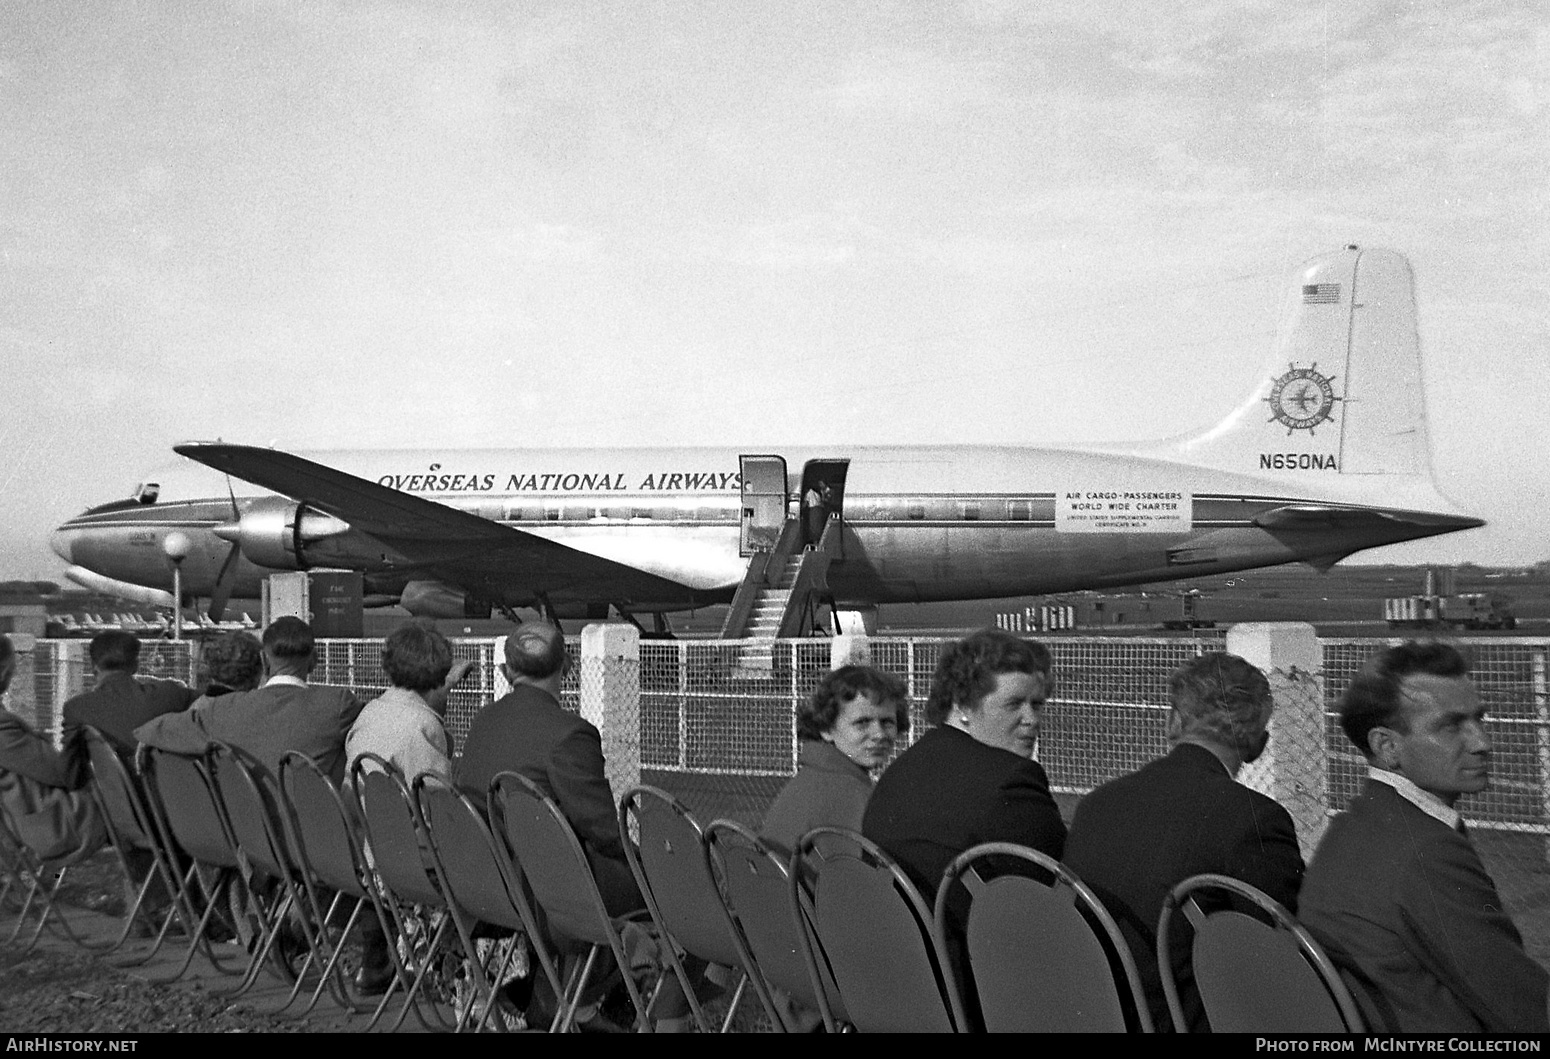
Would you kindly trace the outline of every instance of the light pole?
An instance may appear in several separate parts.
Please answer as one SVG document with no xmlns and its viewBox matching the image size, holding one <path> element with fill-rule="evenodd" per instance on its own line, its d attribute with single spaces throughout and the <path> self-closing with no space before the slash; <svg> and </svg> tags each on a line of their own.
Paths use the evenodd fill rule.
<svg viewBox="0 0 1550 1059">
<path fill-rule="evenodd" d="M 174 531 L 163 537 L 162 550 L 172 564 L 173 574 L 173 637 L 176 642 L 182 640 L 182 601 L 181 562 L 191 553 L 193 545 L 191 539 L 182 531 Z"/>
</svg>

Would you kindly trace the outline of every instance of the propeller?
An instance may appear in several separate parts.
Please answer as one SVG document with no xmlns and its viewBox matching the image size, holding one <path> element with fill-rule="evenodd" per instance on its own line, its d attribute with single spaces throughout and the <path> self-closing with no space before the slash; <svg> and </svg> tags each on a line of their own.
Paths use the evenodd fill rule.
<svg viewBox="0 0 1550 1059">
<path fill-rule="evenodd" d="M 242 517 L 235 496 L 230 475 L 226 474 L 226 481 L 232 512 L 231 522 L 216 529 L 217 535 L 230 540 L 231 544 L 217 577 L 210 599 L 207 614 L 211 622 L 220 623 L 234 587 L 236 565 L 240 557 L 240 537 L 237 531 Z M 230 536 L 221 531 L 231 527 Z"/>
</svg>

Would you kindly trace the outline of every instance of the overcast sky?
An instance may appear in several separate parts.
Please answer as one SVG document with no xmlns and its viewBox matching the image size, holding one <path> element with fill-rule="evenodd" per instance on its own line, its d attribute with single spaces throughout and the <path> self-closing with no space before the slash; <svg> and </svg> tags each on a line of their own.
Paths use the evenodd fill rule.
<svg viewBox="0 0 1550 1059">
<path fill-rule="evenodd" d="M 1550 8 L 1522 2 L 927 3 L 845 2 L 127 3 L 11 0 L 0 19 L 0 422 L 0 577 L 59 577 L 47 531 L 89 505 L 121 497 L 181 439 L 213 437 L 286 447 L 842 442 L 1077 442 L 1165 436 L 1217 420 L 1260 381 L 1289 271 L 1306 258 L 1349 242 L 1400 249 L 1416 267 L 1436 472 L 1442 491 L 1489 528 L 1366 554 L 1366 560 L 1525 563 L 1548 558 L 1545 419 L 1550 400 L 1550 165 Z"/>
</svg>

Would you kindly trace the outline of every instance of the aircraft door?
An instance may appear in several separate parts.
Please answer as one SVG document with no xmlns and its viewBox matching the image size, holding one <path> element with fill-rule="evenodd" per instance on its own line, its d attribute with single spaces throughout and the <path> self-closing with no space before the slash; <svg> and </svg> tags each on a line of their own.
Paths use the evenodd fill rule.
<svg viewBox="0 0 1550 1059">
<path fill-rule="evenodd" d="M 846 476 L 847 476 L 849 459 L 813 459 L 804 464 L 801 486 L 801 515 L 803 522 L 804 544 L 816 546 L 820 542 L 824 529 L 830 518 L 842 519 Z"/>
<path fill-rule="evenodd" d="M 777 544 L 787 517 L 787 479 L 786 462 L 783 457 L 767 455 L 740 455 L 741 489 L 740 554 L 747 556 L 759 551 L 772 551 Z"/>
</svg>

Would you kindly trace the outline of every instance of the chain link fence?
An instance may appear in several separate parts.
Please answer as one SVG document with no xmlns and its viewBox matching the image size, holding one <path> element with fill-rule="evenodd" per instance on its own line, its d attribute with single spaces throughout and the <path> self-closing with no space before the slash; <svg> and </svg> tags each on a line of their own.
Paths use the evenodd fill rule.
<svg viewBox="0 0 1550 1059">
<path fill-rule="evenodd" d="M 637 777 L 673 791 L 704 819 L 728 815 L 757 827 L 767 805 L 796 766 L 795 709 L 830 669 L 831 640 L 779 640 L 752 665 L 745 641 L 641 641 L 636 655 L 585 654 L 577 637 L 567 639 L 571 658 L 561 702 L 603 723 L 611 779 L 619 789 Z M 1536 956 L 1550 958 L 1550 642 L 1482 635 L 1453 641 L 1472 659 L 1474 679 L 1488 708 L 1494 751 L 1491 789 L 1460 801 L 1482 854 Z M 1067 811 L 1083 793 L 1166 752 L 1167 678 L 1173 668 L 1203 652 L 1223 647 L 1219 633 L 1189 638 L 1049 637 L 1056 685 L 1045 712 L 1038 755 Z M 1320 671 L 1277 669 L 1269 674 L 1280 704 L 1266 759 L 1244 771 L 1247 781 L 1258 771 L 1294 777 L 1273 790 L 1301 824 L 1346 807 L 1365 781 L 1366 764 L 1342 733 L 1333 710 L 1357 670 L 1370 656 L 1396 640 L 1322 639 Z M 21 652 L 10 706 L 41 729 L 57 735 L 61 703 L 90 684 L 83 641 L 39 641 L 32 652 Z M 923 708 L 944 638 L 877 638 L 866 643 L 871 663 L 902 678 L 910 696 L 912 725 L 904 745 L 924 730 Z M 506 691 L 493 639 L 455 639 L 455 658 L 475 661 L 472 673 L 450 696 L 446 721 L 458 752 L 480 707 Z M 379 640 L 319 640 L 314 682 L 349 687 L 368 699 L 386 689 Z M 141 672 L 198 684 L 197 660 L 189 642 L 147 641 L 142 649 Z M 1299 714 L 1324 724 L 1281 724 Z"/>
</svg>

